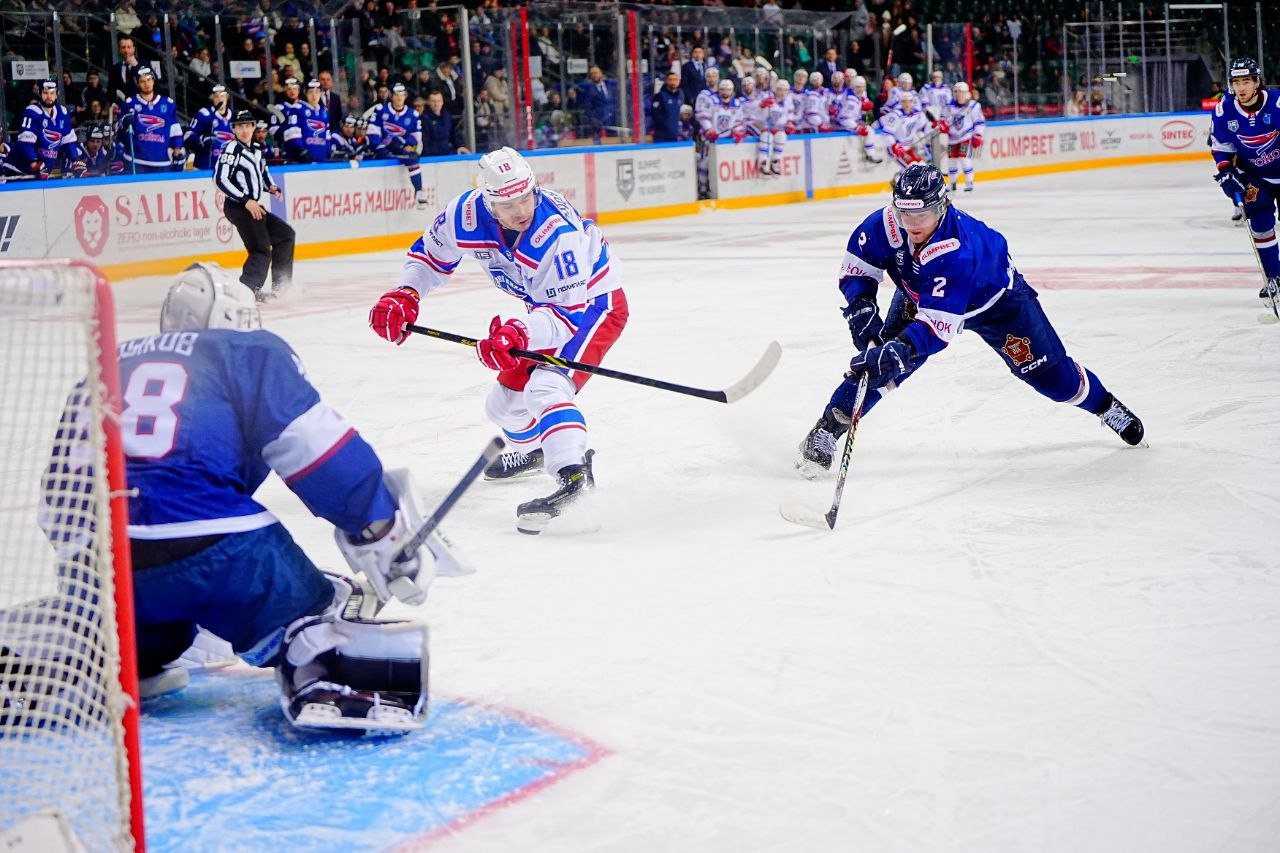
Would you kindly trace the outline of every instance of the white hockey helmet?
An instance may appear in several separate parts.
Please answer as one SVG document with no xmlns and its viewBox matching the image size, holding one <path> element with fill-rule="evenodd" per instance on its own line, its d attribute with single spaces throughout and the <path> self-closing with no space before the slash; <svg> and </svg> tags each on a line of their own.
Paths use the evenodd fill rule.
<svg viewBox="0 0 1280 853">
<path fill-rule="evenodd" d="M 930 75 L 931 79 L 936 81 L 940 83 L 944 75 L 942 70 L 940 68 L 936 68 L 932 70 Z"/>
<path fill-rule="evenodd" d="M 850 87 L 856 92 L 861 93 L 865 93 L 867 86 L 867 82 L 864 76 L 855 75 L 850 78 Z"/>
<path fill-rule="evenodd" d="M 718 85 L 718 91 L 722 93 L 728 92 L 731 96 L 735 90 L 735 86 L 732 80 L 726 79 L 720 81 Z"/>
<path fill-rule="evenodd" d="M 741 85 L 744 94 L 753 94 L 755 87 L 755 79 L 751 76 L 744 76 L 741 80 Z"/>
<path fill-rule="evenodd" d="M 824 81 L 824 77 L 820 71 L 813 71 L 808 77 L 808 82 L 811 87 L 816 89 L 821 87 Z"/>
<path fill-rule="evenodd" d="M 160 326 L 161 333 L 205 329 L 228 329 L 251 330 L 261 327 L 260 314 L 253 291 L 217 264 L 197 262 L 185 269 L 170 288 L 161 311 Z"/>
<path fill-rule="evenodd" d="M 509 202 L 535 192 L 538 188 L 533 171 L 523 156 L 510 147 L 504 147 L 481 157 L 479 163 L 479 177 L 478 184 L 487 206 L 491 209 L 494 202 Z"/>
<path fill-rule="evenodd" d="M 970 94 L 970 88 L 965 81 L 959 81 L 952 85 L 953 93 L 959 93 Z"/>
<path fill-rule="evenodd" d="M 916 96 L 914 91 L 908 90 L 902 92 L 900 96 L 900 102 L 904 107 L 909 104 L 914 106 L 916 102 Z"/>
<path fill-rule="evenodd" d="M 909 73 L 903 72 L 897 76 L 897 82 L 899 85 L 904 87 L 913 85 L 913 78 Z"/>
<path fill-rule="evenodd" d="M 774 92 L 783 96 L 789 95 L 791 91 L 791 85 L 787 80 L 779 79 L 774 84 L 773 88 Z"/>
<path fill-rule="evenodd" d="M 704 77 L 710 87 L 714 87 L 720 78 L 720 72 L 718 67 L 713 66 L 705 70 Z"/>
</svg>

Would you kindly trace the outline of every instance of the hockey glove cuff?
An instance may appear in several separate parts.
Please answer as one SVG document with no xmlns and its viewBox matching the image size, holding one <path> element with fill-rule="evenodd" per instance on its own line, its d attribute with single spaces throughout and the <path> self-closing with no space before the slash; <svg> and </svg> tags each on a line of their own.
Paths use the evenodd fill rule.
<svg viewBox="0 0 1280 853">
<path fill-rule="evenodd" d="M 400 288 L 383 294 L 370 312 L 369 325 L 378 336 L 399 345 L 408 337 L 407 325 L 417 322 L 419 307 L 419 296 L 412 288 Z"/>
<path fill-rule="evenodd" d="M 865 351 L 874 339 L 880 338 L 884 323 L 879 314 L 877 305 L 873 300 L 862 297 L 858 297 L 851 300 L 842 312 L 848 324 L 854 345 L 860 351 Z"/>
<path fill-rule="evenodd" d="M 491 321 L 488 338 L 478 342 L 476 347 L 477 355 L 482 364 L 496 371 L 515 369 L 520 363 L 519 358 L 510 354 L 511 348 L 527 349 L 529 341 L 527 326 L 519 320 L 512 319 L 503 323 L 497 315 Z"/>
<path fill-rule="evenodd" d="M 914 350 L 909 342 L 899 339 L 893 339 L 880 346 L 872 347 L 857 355 L 850 361 L 850 375 L 866 373 L 868 377 L 868 388 L 876 389 L 900 378 L 912 370 L 915 356 Z"/>
<path fill-rule="evenodd" d="M 1243 199 L 1246 191 L 1241 178 L 1241 174 L 1234 167 L 1224 166 L 1214 175 L 1214 179 L 1226 196 L 1234 202 L 1239 198 Z"/>
</svg>

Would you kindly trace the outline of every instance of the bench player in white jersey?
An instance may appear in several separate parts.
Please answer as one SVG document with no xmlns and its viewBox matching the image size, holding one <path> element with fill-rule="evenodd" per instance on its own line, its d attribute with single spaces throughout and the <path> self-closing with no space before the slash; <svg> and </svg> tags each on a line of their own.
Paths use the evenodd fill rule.
<svg viewBox="0 0 1280 853">
<path fill-rule="evenodd" d="M 712 141 L 723 138 L 732 138 L 735 143 L 741 142 L 745 137 L 744 114 L 740 99 L 735 96 L 735 86 L 731 80 L 721 80 L 718 85 L 718 96 L 711 108 L 709 116 L 710 128 L 704 130 L 705 137 Z"/>
<path fill-rule="evenodd" d="M 848 87 L 837 97 L 835 119 L 837 127 L 849 133 L 867 136 L 870 131 L 865 119 L 875 106 L 867 96 L 867 86 L 865 78 L 856 75 L 847 79 Z"/>
<path fill-rule="evenodd" d="M 950 189 L 956 190 L 958 171 L 963 170 L 965 182 L 964 191 L 972 191 L 974 170 L 971 151 L 982 146 L 985 127 L 985 118 L 980 104 L 977 99 L 972 97 L 969 87 L 963 80 L 953 85 L 954 102 L 947 108 L 939 125 L 940 129 L 948 135 L 948 173 Z"/>
<path fill-rule="evenodd" d="M 794 132 L 794 126 L 792 122 L 792 97 L 789 85 L 785 80 L 779 80 L 774 83 L 773 94 L 764 98 L 760 101 L 763 114 L 763 127 L 759 135 L 758 152 L 758 162 L 761 175 L 774 177 L 782 175 L 781 159 L 789 133 Z"/>
<path fill-rule="evenodd" d="M 914 91 L 903 91 L 898 107 L 882 116 L 874 125 L 875 135 L 867 137 L 866 143 L 868 155 L 872 157 L 872 140 L 876 134 L 881 137 L 888 151 L 901 168 L 926 159 L 925 144 L 932 129 L 930 120 L 916 105 Z"/>
<path fill-rule="evenodd" d="M 694 106 L 694 117 L 698 124 L 702 137 L 707 138 L 707 131 L 712 130 L 712 112 L 719 97 L 718 86 L 721 78 L 717 68 L 708 68 L 705 73 L 706 87 L 696 96 Z M 714 142 L 715 136 L 709 137 Z"/>
<path fill-rule="evenodd" d="M 479 187 L 453 198 L 409 251 L 397 288 L 384 294 L 370 312 L 370 326 L 381 337 L 400 345 L 408 337 L 407 325 L 417 321 L 420 299 L 444 285 L 466 254 L 478 260 L 497 288 L 524 302 L 524 319 L 491 320 L 488 336 L 475 347 L 481 363 L 499 373 L 485 405 L 487 415 L 518 450 L 502 455 L 485 473 L 486 479 L 505 480 L 545 469 L 557 479 L 557 489 L 548 496 L 518 505 L 517 530 L 536 535 L 594 484 L 586 421 L 575 400 L 590 375 L 521 360 L 509 352 L 516 347 L 598 365 L 626 325 L 629 307 L 621 287 L 621 265 L 593 221 L 584 219 L 561 195 L 538 186 L 531 168 L 520 154 L 506 146 L 479 159 Z"/>
<path fill-rule="evenodd" d="M 757 89 L 755 76 L 746 76 L 741 79 L 742 94 L 740 101 L 742 112 L 742 124 L 746 137 L 758 139 L 765 126 L 765 109 L 762 105 L 769 94 L 767 90 Z"/>
<path fill-rule="evenodd" d="M 896 79 L 896 85 L 892 87 L 881 110 L 882 115 L 887 114 L 900 106 L 903 94 L 910 92 L 914 98 L 917 94 L 913 87 L 913 79 L 909 73 L 903 72 Z"/>
<path fill-rule="evenodd" d="M 920 91 L 920 106 L 926 113 L 935 119 L 946 115 L 947 108 L 953 103 L 952 88 L 945 84 L 943 72 L 939 69 L 934 69 L 931 73 L 931 82 L 923 86 Z"/>
</svg>

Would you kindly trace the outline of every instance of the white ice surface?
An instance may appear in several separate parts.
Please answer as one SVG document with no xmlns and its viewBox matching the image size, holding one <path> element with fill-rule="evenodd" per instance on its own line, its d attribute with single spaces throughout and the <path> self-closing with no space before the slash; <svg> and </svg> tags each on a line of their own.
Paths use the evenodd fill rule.
<svg viewBox="0 0 1280 853">
<path fill-rule="evenodd" d="M 596 451 L 598 534 L 523 536 L 514 531 L 514 504 L 550 489 L 547 479 L 475 486 L 445 526 L 480 569 L 476 576 L 438 581 L 424 612 L 433 629 L 432 691 L 523 710 L 605 745 L 612 756 L 441 841 L 437 849 L 495 851 L 1276 851 L 1280 831 L 1280 329 L 1256 323 L 1258 279 L 1247 243 L 1202 163 L 1081 172 L 980 185 L 958 203 L 1003 232 L 1071 352 L 1145 419 L 1151 448 L 1131 450 L 1084 412 L 1052 404 L 1015 380 L 975 335 L 965 335 L 862 423 L 839 526 L 829 534 L 788 525 L 777 513 L 780 501 L 800 499 L 826 510 L 833 481 L 799 481 L 791 461 L 852 353 L 834 280 L 849 230 L 887 195 L 605 227 L 623 269 L 632 318 L 607 365 L 711 388 L 737 379 L 774 337 L 785 349 L 779 370 L 754 396 L 729 407 L 596 378 L 580 397 Z M 367 308 L 397 277 L 400 252 L 299 263 L 298 292 L 265 310 L 265 324 L 295 346 L 325 399 L 354 421 L 390 466 L 410 466 L 428 500 L 442 494 L 492 433 L 481 407 L 492 377 L 466 348 L 420 337 L 393 348 L 366 329 Z M 465 261 L 450 287 L 425 301 L 422 323 L 473 335 L 520 307 Z M 319 564 L 342 565 L 329 533 L 273 478 L 260 493 Z M 151 278 L 119 284 L 123 337 L 152 331 L 165 282 Z"/>
</svg>

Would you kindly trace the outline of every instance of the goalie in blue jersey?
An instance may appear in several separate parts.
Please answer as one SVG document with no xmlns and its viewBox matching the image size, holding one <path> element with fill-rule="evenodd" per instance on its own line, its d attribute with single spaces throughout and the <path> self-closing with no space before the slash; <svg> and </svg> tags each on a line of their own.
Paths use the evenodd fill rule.
<svg viewBox="0 0 1280 853">
<path fill-rule="evenodd" d="M 164 668 L 192 645 L 198 626 L 229 642 L 238 656 L 255 665 L 277 667 L 284 713 L 296 726 L 398 732 L 423 725 L 427 695 L 427 626 L 414 620 L 385 621 L 372 618 L 383 601 L 422 604 L 436 571 L 460 568 L 446 541 L 434 534 L 423 549 L 407 555 L 399 553 L 421 525 L 407 471 L 385 472 L 375 452 L 348 421 L 321 400 L 293 350 L 278 336 L 261 329 L 253 293 L 216 265 L 196 264 L 184 272 L 168 292 L 158 334 L 121 342 L 122 434 L 130 489 L 128 530 L 133 564 L 139 669 L 146 695 L 182 686 L 184 671 Z M 273 470 L 310 511 L 334 525 L 337 544 L 356 576 L 327 574 L 316 567 L 274 515 L 252 496 Z M 76 478 L 75 435 L 89 427 L 75 422 L 76 406 L 67 407 L 47 476 L 48 514 L 72 517 L 65 486 Z M 55 521 L 45 528 L 64 532 L 53 540 L 63 561 L 74 558 L 75 536 Z"/>
<path fill-rule="evenodd" d="M 1013 263 L 1004 236 L 968 214 L 952 207 L 942 173 L 933 165 L 918 163 L 907 166 L 894 182 L 892 204 L 869 215 L 849 237 L 838 285 L 848 304 L 844 311 L 856 349 L 848 374 L 833 393 L 817 423 L 801 443 L 797 466 L 805 476 L 814 477 L 831 467 L 836 443 L 847 430 L 861 376 L 869 378 L 864 413 L 948 346 L 962 331 L 972 331 L 999 354 L 1010 372 L 1046 398 L 1091 412 L 1130 446 L 1144 443 L 1142 420 L 1110 393 L 1096 375 L 1068 355 L 1033 290 Z M 897 288 L 882 319 L 875 295 L 886 273 Z"/>
</svg>

